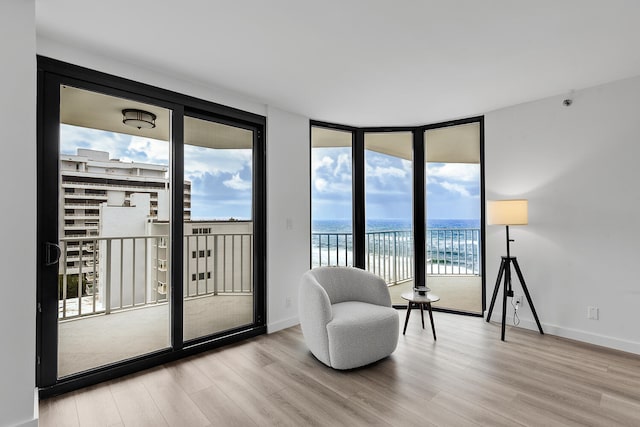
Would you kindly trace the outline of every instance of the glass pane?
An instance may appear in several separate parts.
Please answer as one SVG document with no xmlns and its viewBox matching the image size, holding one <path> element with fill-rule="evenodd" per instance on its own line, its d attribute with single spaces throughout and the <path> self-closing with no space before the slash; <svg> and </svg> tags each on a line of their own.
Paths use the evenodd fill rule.
<svg viewBox="0 0 640 427">
<path fill-rule="evenodd" d="M 382 277 L 388 283 L 394 305 L 407 303 L 399 297 L 402 293 L 413 288 L 414 257 L 412 228 L 413 208 L 412 164 L 413 156 L 413 138 L 411 132 L 365 133 L 365 173 L 366 223 L 365 258 L 366 269 Z"/>
<path fill-rule="evenodd" d="M 311 162 L 312 174 L 311 180 L 312 214 L 312 267 L 327 265 L 353 266 L 352 247 L 353 243 L 352 236 L 352 133 L 319 127 L 312 127 L 311 143 L 312 147 L 312 158 Z"/>
<path fill-rule="evenodd" d="M 482 313 L 482 282 L 480 266 L 480 128 L 478 122 L 429 130 L 425 131 L 426 154 L 427 216 L 426 245 L 426 270 L 428 287 L 441 298 L 437 305 L 442 308 L 475 313 Z"/>
<path fill-rule="evenodd" d="M 185 179 L 184 248 L 184 340 L 190 340 L 253 323 L 254 308 L 253 277 L 253 218 L 252 214 L 253 186 L 253 131 L 191 117 L 185 117 L 184 175 Z"/>
<path fill-rule="evenodd" d="M 170 209 L 169 180 L 170 110 L 63 85 L 60 90 L 59 237 L 62 252 L 59 266 L 58 377 L 65 376 L 169 347 L 170 343 L 170 312 L 167 300 L 169 289 L 169 238 L 166 228 L 158 231 L 156 224 L 168 221 Z M 137 109 L 137 121 L 133 127 L 123 123 L 125 109 Z"/>
</svg>

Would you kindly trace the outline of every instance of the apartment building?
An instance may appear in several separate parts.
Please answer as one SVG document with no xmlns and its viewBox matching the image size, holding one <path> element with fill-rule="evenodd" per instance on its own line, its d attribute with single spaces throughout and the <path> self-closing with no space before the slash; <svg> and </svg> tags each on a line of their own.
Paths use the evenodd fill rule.
<svg viewBox="0 0 640 427">
<path fill-rule="evenodd" d="M 122 206 L 130 206 L 132 193 L 145 193 L 150 195 L 150 208 L 148 214 L 150 220 L 159 219 L 158 208 L 159 200 L 168 196 L 169 181 L 167 165 L 127 162 L 110 158 L 110 152 L 82 148 L 78 148 L 75 155 L 60 155 L 60 205 L 59 219 L 64 224 L 60 229 L 60 238 L 65 248 L 63 256 L 67 274 L 81 274 L 83 270 L 87 285 L 87 290 L 91 292 L 93 277 L 93 265 L 96 261 L 94 246 L 91 239 L 100 235 L 100 207 L 103 203 Z M 189 220 L 191 216 L 191 183 L 185 180 L 184 189 L 184 219 Z"/>
</svg>

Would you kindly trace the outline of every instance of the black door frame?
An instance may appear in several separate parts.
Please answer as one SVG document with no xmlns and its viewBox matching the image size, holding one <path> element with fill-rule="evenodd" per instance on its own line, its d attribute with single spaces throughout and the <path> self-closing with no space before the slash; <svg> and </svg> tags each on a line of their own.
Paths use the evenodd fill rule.
<svg viewBox="0 0 640 427">
<path fill-rule="evenodd" d="M 36 381 L 42 397 L 48 397 L 128 374 L 189 355 L 266 333 L 266 170 L 265 135 L 266 117 L 126 79 L 44 57 L 38 56 L 37 159 L 37 266 L 37 358 Z M 58 206 L 59 182 L 51 176 L 58 176 L 60 87 L 65 84 L 79 88 L 151 104 L 172 110 L 171 172 L 172 188 L 172 218 L 180 218 L 171 224 L 171 248 L 172 254 L 171 285 L 171 347 L 125 361 L 118 362 L 59 379 L 57 375 L 58 309 L 57 304 L 57 285 L 58 265 L 47 265 L 47 242 L 58 243 L 58 210 L 51 207 Z M 254 275 L 254 324 L 183 343 L 182 295 L 183 268 L 181 255 L 183 238 L 183 135 L 185 110 L 206 117 L 210 120 L 253 130 L 254 139 L 253 156 L 253 215 L 254 249 L 253 257 Z"/>
</svg>

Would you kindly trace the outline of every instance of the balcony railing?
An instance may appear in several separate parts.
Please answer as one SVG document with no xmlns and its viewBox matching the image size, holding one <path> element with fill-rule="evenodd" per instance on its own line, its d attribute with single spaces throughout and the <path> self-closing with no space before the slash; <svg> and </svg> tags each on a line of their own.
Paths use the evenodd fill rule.
<svg viewBox="0 0 640 427">
<path fill-rule="evenodd" d="M 97 314 L 107 314 L 118 311 L 166 302 L 170 286 L 170 271 L 168 235 L 109 237 L 67 237 L 60 239 L 61 257 L 59 264 L 59 319 L 68 319 Z M 184 298 L 191 298 L 209 295 L 238 294 L 251 294 L 253 290 L 253 237 L 251 233 L 236 233 L 234 234 L 186 235 L 184 239 L 185 253 L 183 267 L 184 277 L 183 282 Z M 81 263 L 79 256 L 66 256 L 69 248 L 93 248 L 92 252 L 83 254 Z M 191 256 L 195 250 L 195 259 Z"/>
<path fill-rule="evenodd" d="M 427 249 L 426 273 L 434 275 L 480 275 L 480 229 L 444 228 L 427 229 L 426 242 Z M 413 279 L 414 265 L 414 255 L 412 231 L 392 231 L 370 232 L 365 234 L 365 268 L 383 278 L 387 283 L 392 284 Z M 351 233 L 312 233 L 312 266 L 353 266 L 353 238 Z"/>
<path fill-rule="evenodd" d="M 427 274 L 462 275 L 480 275 L 480 229 L 463 229 L 465 228 L 441 229 L 435 228 L 427 230 L 426 242 L 427 248 Z"/>
</svg>

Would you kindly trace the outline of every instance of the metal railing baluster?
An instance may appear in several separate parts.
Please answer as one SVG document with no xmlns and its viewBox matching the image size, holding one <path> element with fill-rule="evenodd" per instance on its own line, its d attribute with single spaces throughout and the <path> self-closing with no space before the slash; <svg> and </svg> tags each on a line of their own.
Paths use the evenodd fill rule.
<svg viewBox="0 0 640 427">
<path fill-rule="evenodd" d="M 426 270 L 426 274 L 444 274 L 449 275 L 478 274 L 478 259 L 477 254 L 479 229 L 447 229 L 437 228 L 427 230 L 425 241 L 426 245 L 426 259 L 430 260 Z M 396 231 L 365 232 L 365 269 L 384 278 L 387 282 L 392 284 L 412 279 L 415 262 L 413 255 L 413 237 L 410 231 Z M 352 246 L 350 246 L 353 237 L 351 233 L 322 233 L 314 232 L 311 237 L 314 267 L 326 265 L 338 265 L 347 266 L 352 255 Z M 345 251 L 344 256 L 340 256 L 340 249 Z"/>
<path fill-rule="evenodd" d="M 123 281 L 124 275 L 124 269 L 121 267 L 124 265 L 123 262 L 124 243 L 124 239 L 120 239 L 120 263 L 119 265 L 121 266 L 120 270 L 119 279 L 120 277 L 119 288 L 119 293 L 120 301 L 119 299 L 120 308 L 124 308 L 123 292 L 124 290 L 124 279 Z"/>
<path fill-rule="evenodd" d="M 132 240 L 132 264 L 131 279 L 132 283 L 131 287 L 132 291 L 132 307 L 135 307 L 136 303 L 136 282 L 135 278 L 136 264 L 136 240 L 134 237 Z"/>
</svg>

